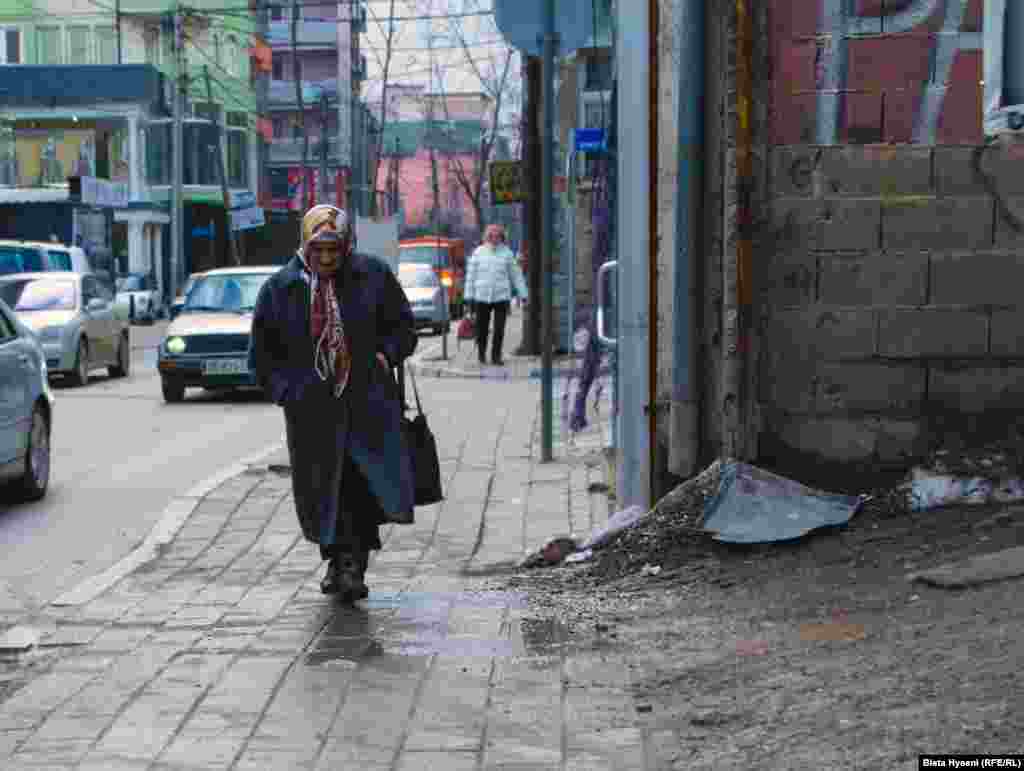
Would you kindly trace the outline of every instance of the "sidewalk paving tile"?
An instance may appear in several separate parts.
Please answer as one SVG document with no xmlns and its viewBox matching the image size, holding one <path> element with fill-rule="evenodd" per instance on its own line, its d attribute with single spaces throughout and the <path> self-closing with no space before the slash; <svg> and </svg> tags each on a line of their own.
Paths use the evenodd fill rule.
<svg viewBox="0 0 1024 771">
<path fill-rule="evenodd" d="M 211 491 L 162 554 L 82 608 L 47 609 L 43 644 L 62 654 L 59 663 L 0 703 L 0 768 L 30 762 L 85 769 L 337 769 L 457 769 L 641 768 L 644 750 L 624 681 L 589 702 L 562 682 L 577 668 L 598 665 L 570 659 L 553 626 L 528 627 L 530 612 L 519 595 L 490 591 L 480 581 L 509 569 L 555 534 L 585 534 L 608 513 L 587 486 L 603 475 L 592 450 L 602 446 L 605 417 L 594 409 L 592 426 L 569 442 L 557 434 L 555 463 L 539 463 L 540 417 L 536 382 L 424 380 L 420 383 L 443 454 L 447 501 L 418 510 L 414 525 L 383 527 L 384 550 L 374 555 L 369 574 L 372 596 L 357 609 L 343 609 L 317 590 L 322 570 L 316 547 L 299 537 L 288 478 L 257 467 Z M 286 454 L 271 461 L 287 465 Z"/>
</svg>

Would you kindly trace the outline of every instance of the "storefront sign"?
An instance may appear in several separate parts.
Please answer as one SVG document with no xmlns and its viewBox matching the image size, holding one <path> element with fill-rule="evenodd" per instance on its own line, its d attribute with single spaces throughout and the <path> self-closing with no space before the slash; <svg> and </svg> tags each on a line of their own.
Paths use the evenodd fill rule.
<svg viewBox="0 0 1024 771">
<path fill-rule="evenodd" d="M 229 191 L 231 209 L 242 209 L 254 207 L 257 205 L 255 192 L 247 191 Z"/>
<path fill-rule="evenodd" d="M 128 206 L 128 185 L 124 183 L 114 182 L 84 175 L 81 179 L 81 203 L 94 206 L 119 208 Z"/>
<path fill-rule="evenodd" d="M 231 217 L 232 229 L 238 231 L 252 229 L 260 227 L 265 224 L 264 215 L 264 209 L 254 206 L 243 209 L 234 209 L 230 211 Z"/>
</svg>

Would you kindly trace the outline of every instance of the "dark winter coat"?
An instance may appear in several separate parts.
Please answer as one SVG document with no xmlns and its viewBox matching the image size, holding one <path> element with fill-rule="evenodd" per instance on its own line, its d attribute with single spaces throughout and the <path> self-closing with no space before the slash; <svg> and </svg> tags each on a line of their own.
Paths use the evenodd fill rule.
<svg viewBox="0 0 1024 771">
<path fill-rule="evenodd" d="M 413 314 L 402 288 L 389 268 L 380 259 L 354 253 L 337 278 L 336 284 L 352 365 L 345 396 L 351 408 L 345 445 L 334 448 L 335 461 L 342 461 L 346 452 L 363 473 L 382 510 L 397 521 L 411 521 L 414 493 L 413 475 L 401 428 L 402 409 L 395 378 L 375 357 L 382 352 L 393 366 L 398 366 L 414 352 L 417 342 Z M 250 368 L 271 399 L 284 408 L 290 436 L 297 434 L 297 446 L 303 458 L 317 458 L 318 464 L 327 461 L 332 448 L 302 447 L 302 433 L 291 430 L 304 405 L 323 405 L 328 386 L 314 370 L 314 344 L 310 329 L 310 287 L 300 259 L 296 256 L 266 282 L 260 293 L 254 313 L 249 358 Z M 296 505 L 303 530 L 309 540 L 319 541 L 318 513 L 304 510 L 301 501 L 322 499 L 329 491 L 322 489 L 296 490 Z"/>
</svg>

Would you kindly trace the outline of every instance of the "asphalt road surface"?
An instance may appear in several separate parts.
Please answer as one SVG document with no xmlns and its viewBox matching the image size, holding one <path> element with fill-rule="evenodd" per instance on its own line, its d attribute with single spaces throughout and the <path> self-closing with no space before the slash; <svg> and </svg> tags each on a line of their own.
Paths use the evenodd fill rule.
<svg viewBox="0 0 1024 771">
<path fill-rule="evenodd" d="M 50 489 L 42 502 L 15 505 L 6 494 L 0 501 L 0 613 L 7 617 L 45 605 L 78 582 L 99 573 L 123 557 L 146 537 L 172 499 L 221 469 L 283 440 L 284 424 L 280 410 L 253 393 L 215 394 L 189 388 L 184 404 L 168 405 L 163 402 L 156 367 L 156 348 L 165 326 L 133 327 L 132 371 L 128 379 L 110 380 L 103 370 L 95 370 L 90 385 L 74 389 L 54 379 L 55 405 Z"/>
</svg>

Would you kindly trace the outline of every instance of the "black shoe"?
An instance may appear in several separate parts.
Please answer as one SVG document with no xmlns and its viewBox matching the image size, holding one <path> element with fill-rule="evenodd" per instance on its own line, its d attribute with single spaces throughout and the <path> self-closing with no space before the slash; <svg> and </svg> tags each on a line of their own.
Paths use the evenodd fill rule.
<svg viewBox="0 0 1024 771">
<path fill-rule="evenodd" d="M 360 558 L 356 555 L 346 554 L 339 557 L 337 573 L 338 577 L 338 593 L 342 601 L 350 603 L 368 597 L 368 588 L 364 582 L 360 565 Z"/>
<path fill-rule="evenodd" d="M 336 558 L 329 559 L 327 570 L 325 575 L 321 582 L 320 587 L 323 594 L 336 594 L 340 591 L 341 585 L 338 562 Z"/>
<path fill-rule="evenodd" d="M 495 357 L 493 358 L 492 359 L 492 364 L 496 366 L 504 366 L 504 360 L 500 357 Z"/>
<path fill-rule="evenodd" d="M 481 352 L 482 353 L 478 353 L 478 360 L 481 365 L 485 365 L 486 363 L 486 359 L 485 354 Z"/>
</svg>

